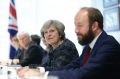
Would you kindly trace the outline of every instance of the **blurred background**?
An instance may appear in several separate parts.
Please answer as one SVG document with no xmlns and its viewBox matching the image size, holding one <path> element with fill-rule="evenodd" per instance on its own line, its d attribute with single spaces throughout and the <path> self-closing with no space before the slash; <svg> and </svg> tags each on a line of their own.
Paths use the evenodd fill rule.
<svg viewBox="0 0 120 79">
<path fill-rule="evenodd" d="M 107 32 L 109 34 L 114 36 L 118 41 L 120 44 L 120 22 L 119 18 L 120 12 L 119 14 L 120 3 L 119 5 L 120 0 L 15 0 L 16 10 L 17 14 L 17 18 L 18 32 L 25 31 L 29 33 L 30 34 L 36 34 L 40 35 L 40 30 L 44 22 L 50 19 L 55 19 L 60 21 L 64 23 L 65 25 L 65 29 L 67 39 L 68 38 L 75 43 L 76 46 L 79 52 L 80 55 L 83 47 L 79 45 L 77 41 L 76 36 L 74 32 L 74 17 L 77 11 L 82 7 L 89 7 L 89 6 L 97 8 L 101 11 L 104 16 L 105 21 L 104 22 L 105 28 L 104 28 Z M 0 59 L 7 59 L 9 56 L 10 43 L 8 30 L 9 18 L 8 20 L 9 14 L 9 8 L 10 0 L 0 0 L 0 37 Z M 43 43 L 40 44 L 44 47 Z"/>
</svg>

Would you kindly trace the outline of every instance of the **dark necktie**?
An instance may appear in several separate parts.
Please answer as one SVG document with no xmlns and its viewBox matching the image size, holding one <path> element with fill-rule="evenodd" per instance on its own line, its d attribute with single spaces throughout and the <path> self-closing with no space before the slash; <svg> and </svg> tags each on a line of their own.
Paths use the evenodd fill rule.
<svg viewBox="0 0 120 79">
<path fill-rule="evenodd" d="M 90 50 L 92 49 L 88 46 L 85 51 L 84 56 L 83 54 L 82 64 L 84 65 L 87 61 L 90 55 Z"/>
<path fill-rule="evenodd" d="M 27 50 L 25 49 L 23 53 L 23 59 L 25 59 L 27 55 L 26 52 L 27 54 Z"/>
</svg>

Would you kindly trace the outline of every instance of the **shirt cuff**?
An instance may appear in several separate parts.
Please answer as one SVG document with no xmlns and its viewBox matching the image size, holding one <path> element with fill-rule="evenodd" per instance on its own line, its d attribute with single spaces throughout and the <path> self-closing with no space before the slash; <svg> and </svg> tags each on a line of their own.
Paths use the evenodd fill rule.
<svg viewBox="0 0 120 79">
<path fill-rule="evenodd" d="M 45 68 L 43 67 L 38 67 L 41 73 L 45 73 Z"/>
<path fill-rule="evenodd" d="M 48 79 L 48 77 L 49 71 L 46 71 L 44 75 L 44 78 L 42 79 Z"/>
</svg>

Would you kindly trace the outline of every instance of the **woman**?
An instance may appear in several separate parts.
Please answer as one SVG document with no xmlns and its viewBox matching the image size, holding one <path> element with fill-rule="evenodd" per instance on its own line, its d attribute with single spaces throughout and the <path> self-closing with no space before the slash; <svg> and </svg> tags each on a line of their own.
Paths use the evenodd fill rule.
<svg viewBox="0 0 120 79">
<path fill-rule="evenodd" d="M 72 61 L 78 58 L 79 56 L 78 52 L 73 42 L 66 38 L 65 35 L 65 31 L 64 33 L 65 28 L 64 24 L 63 24 L 60 22 L 56 20 L 49 20 L 46 22 L 45 23 L 41 29 L 41 34 L 44 39 L 47 43 L 48 44 L 47 51 L 49 56 L 49 60 L 47 60 L 47 62 L 42 66 L 53 68 L 62 68 L 68 64 Z"/>
<path fill-rule="evenodd" d="M 21 58 L 21 54 L 25 51 L 24 50 L 20 44 L 18 39 L 17 36 L 15 36 L 12 38 L 12 42 L 14 46 L 16 49 L 16 55 L 14 59 L 12 60 L 12 64 L 18 64 L 19 62 L 19 60 L 23 59 Z"/>
</svg>

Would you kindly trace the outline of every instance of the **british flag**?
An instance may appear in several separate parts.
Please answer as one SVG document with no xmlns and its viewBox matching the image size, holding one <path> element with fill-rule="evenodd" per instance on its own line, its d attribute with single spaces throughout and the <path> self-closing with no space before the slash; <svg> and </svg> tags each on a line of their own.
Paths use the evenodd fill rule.
<svg viewBox="0 0 120 79">
<path fill-rule="evenodd" d="M 14 0 L 10 0 L 9 14 L 9 18 L 8 31 L 10 35 L 10 42 L 11 40 L 17 33 L 18 31 L 17 21 L 17 17 L 15 5 L 15 1 Z M 9 43 L 12 43 L 10 45 L 10 49 L 9 58 L 12 59 L 14 58 L 16 54 L 16 50 L 14 46 L 13 47 L 12 42 Z"/>
</svg>

